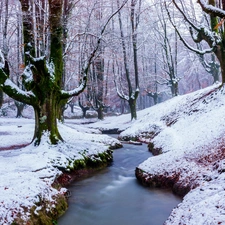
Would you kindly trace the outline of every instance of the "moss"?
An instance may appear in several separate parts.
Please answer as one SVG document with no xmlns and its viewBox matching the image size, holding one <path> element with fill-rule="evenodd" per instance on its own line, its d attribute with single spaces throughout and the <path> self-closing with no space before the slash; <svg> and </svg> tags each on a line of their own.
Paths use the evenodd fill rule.
<svg viewBox="0 0 225 225">
<path fill-rule="evenodd" d="M 56 222 L 59 217 L 65 212 L 68 207 L 67 201 L 65 196 L 61 194 L 61 195 L 56 196 L 54 202 L 50 202 L 43 200 L 37 205 L 41 204 L 42 208 L 40 210 L 36 211 L 36 210 L 38 206 L 36 205 L 31 208 L 30 213 L 31 215 L 28 221 L 24 221 L 22 220 L 20 215 L 18 215 L 18 218 L 11 224 L 16 225 L 50 225 L 57 224 Z M 54 203 L 55 207 L 51 207 Z"/>
<path fill-rule="evenodd" d="M 138 141 L 139 140 L 137 136 L 122 136 L 124 137 L 119 137 L 119 140 L 126 141 Z"/>
<path fill-rule="evenodd" d="M 96 155 L 92 155 L 88 157 L 86 157 L 86 163 L 88 167 L 93 168 L 101 168 L 107 166 L 108 164 L 109 163 L 113 161 L 112 150 L 107 150 L 107 151 L 100 153 Z"/>
<path fill-rule="evenodd" d="M 83 159 L 78 159 L 80 160 L 75 160 L 73 163 L 73 168 L 71 169 L 75 170 L 82 169 L 86 167 L 86 162 L 85 161 L 87 160 Z"/>
<path fill-rule="evenodd" d="M 161 148 L 157 148 L 153 145 L 155 144 L 151 142 L 150 141 L 148 145 L 148 149 L 153 155 L 157 155 L 162 154 L 162 149 Z"/>
<path fill-rule="evenodd" d="M 11 225 L 53 225 L 57 224 L 57 219 L 65 212 L 68 207 L 66 196 L 62 194 L 56 196 L 52 203 L 46 200 L 39 197 L 39 200 L 29 211 L 31 215 L 29 221 L 23 221 L 20 214 L 18 217 Z M 108 165 L 113 159 L 113 154 L 112 156 L 113 151 L 109 149 L 110 150 L 94 155 L 86 156 L 85 155 L 83 159 L 79 159 L 74 161 L 70 161 L 70 165 L 69 168 L 71 172 L 66 174 L 66 171 L 62 174 L 66 176 L 61 178 L 61 182 L 57 179 L 52 185 L 52 187 L 58 190 L 64 185 L 62 181 L 65 177 L 69 179 L 65 183 L 67 185 L 75 179 L 70 176 L 79 177 L 84 176 L 92 172 L 97 170 L 95 169 L 100 169 Z M 41 207 L 41 210 L 37 210 L 37 207 Z M 29 210 L 25 208 L 25 213 Z M 55 207 L 51 207 L 54 203 Z M 72 173 L 76 173 L 73 176 Z"/>
<path fill-rule="evenodd" d="M 83 156 L 83 159 L 79 159 L 74 161 L 70 161 L 69 164 L 68 168 L 70 171 L 83 169 L 88 168 L 95 168 L 99 167 L 100 168 L 107 165 L 107 164 L 113 160 L 113 156 L 112 155 L 113 151 L 109 149 L 109 150 L 106 151 L 98 154 L 91 155 L 87 155 L 84 153 L 86 153 L 85 149 L 83 153 L 79 153 Z"/>
</svg>

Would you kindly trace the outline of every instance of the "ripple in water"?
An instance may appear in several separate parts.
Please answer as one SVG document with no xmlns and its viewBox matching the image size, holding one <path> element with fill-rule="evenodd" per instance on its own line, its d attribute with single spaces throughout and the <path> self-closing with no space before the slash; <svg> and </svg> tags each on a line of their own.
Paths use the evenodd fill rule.
<svg viewBox="0 0 225 225">
<path fill-rule="evenodd" d="M 72 194 L 69 200 L 69 208 L 66 213 L 58 220 L 58 225 L 162 225 L 169 215 L 171 211 L 177 204 L 181 202 L 181 199 L 172 194 L 170 191 L 143 187 L 137 181 L 134 175 L 135 166 L 137 166 L 146 159 L 151 156 L 147 149 L 146 145 L 139 146 L 129 145 L 125 145 L 125 147 L 114 151 L 114 161 L 113 165 L 90 177 L 80 181 L 76 182 L 69 187 Z"/>
</svg>

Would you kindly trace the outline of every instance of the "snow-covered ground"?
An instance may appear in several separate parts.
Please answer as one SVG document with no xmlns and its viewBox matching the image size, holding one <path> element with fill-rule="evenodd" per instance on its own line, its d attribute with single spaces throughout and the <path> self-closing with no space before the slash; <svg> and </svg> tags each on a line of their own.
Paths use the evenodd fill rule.
<svg viewBox="0 0 225 225">
<path fill-rule="evenodd" d="M 94 134 L 94 130 L 83 128 L 79 129 L 79 125 L 72 128 L 65 125 L 59 124 L 60 131 L 66 143 L 62 143 L 57 146 L 52 146 L 48 144 L 47 137 L 42 141 L 40 146 L 36 147 L 29 145 L 26 147 L 12 150 L 0 151 L 0 224 L 3 225 L 11 224 L 18 213 L 21 213 L 23 219 L 29 218 L 29 212 L 25 212 L 27 208 L 30 208 L 42 199 L 51 202 L 51 207 L 54 207 L 54 196 L 55 196 L 66 191 L 63 187 L 59 190 L 53 188 L 52 184 L 56 178 L 62 172 L 56 167 L 69 168 L 72 161 L 79 159 L 83 159 L 83 155 L 94 155 L 107 151 L 110 144 L 111 145 L 119 144 L 119 141 L 106 135 Z M 30 142 L 34 131 L 34 119 L 24 119 L 0 118 L 0 146 L 1 150 L 7 147 L 31 143 Z M 41 208 L 37 208 L 37 212 Z"/>
<path fill-rule="evenodd" d="M 116 126 L 125 131 L 120 134 L 120 138 L 140 140 L 153 143 L 155 149 L 161 150 L 162 154 L 148 159 L 138 166 L 139 171 L 143 171 L 143 176 L 147 181 L 156 177 L 173 178 L 177 179 L 173 187 L 174 191 L 178 187 L 191 191 L 186 194 L 182 202 L 172 212 L 165 225 L 203 225 L 225 224 L 225 141 L 224 137 L 225 133 L 225 93 L 224 89 L 214 91 L 219 85 L 214 85 L 205 89 L 183 96 L 179 96 L 158 105 L 138 112 L 138 120 L 130 122 L 125 117 L 120 117 L 112 119 L 107 117 L 105 121 L 88 126 L 104 128 L 107 124 L 107 129 L 111 129 Z"/>
<path fill-rule="evenodd" d="M 107 148 L 103 143 L 110 143 L 116 140 L 98 134 L 97 127 L 101 130 L 117 129 L 124 130 L 120 135 L 120 139 L 126 139 L 140 140 L 153 143 L 155 149 L 160 149 L 163 154 L 150 158 L 137 166 L 148 180 L 155 176 L 162 176 L 166 177 L 177 176 L 176 182 L 182 187 L 187 187 L 193 189 L 185 195 L 182 202 L 172 212 L 165 225 L 204 225 L 225 224 L 225 143 L 224 139 L 225 129 L 225 90 L 216 90 L 218 84 L 184 96 L 179 96 L 160 104 L 138 112 L 138 119 L 130 122 L 130 115 L 107 117 L 102 121 L 90 124 L 81 125 L 73 120 L 66 120 L 66 126 L 60 124 L 60 131 L 67 144 L 56 147 L 50 146 L 44 141 L 40 147 L 28 146 L 24 148 L 11 151 L 0 151 L 0 218 L 6 218 L 10 220 L 13 210 L 18 209 L 21 205 L 32 206 L 40 194 L 49 199 L 58 192 L 51 187 L 52 180 L 60 173 L 54 166 L 60 163 L 66 167 L 70 160 L 81 157 L 80 153 L 86 148 L 90 154 L 97 151 L 103 151 Z M 33 121 L 29 119 L 10 119 L 0 118 L 0 147 L 8 145 L 29 143 L 32 137 L 33 129 Z M 57 191 L 66 191 L 62 189 Z"/>
</svg>

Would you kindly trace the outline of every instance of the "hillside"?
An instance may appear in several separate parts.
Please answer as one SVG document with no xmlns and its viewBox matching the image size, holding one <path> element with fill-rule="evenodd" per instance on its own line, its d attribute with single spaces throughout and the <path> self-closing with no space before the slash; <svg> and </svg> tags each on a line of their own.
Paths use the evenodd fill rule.
<svg viewBox="0 0 225 225">
<path fill-rule="evenodd" d="M 103 151 L 108 149 L 104 144 L 111 145 L 118 144 L 116 140 L 100 135 L 98 129 L 104 132 L 114 131 L 121 132 L 119 136 L 121 140 L 131 140 L 148 142 L 149 150 L 156 154 L 136 167 L 136 175 L 140 182 L 145 185 L 163 188 L 171 188 L 175 193 L 184 197 L 182 202 L 172 212 L 165 225 L 186 224 L 190 225 L 217 224 L 225 224 L 225 143 L 224 139 L 225 129 L 225 94 L 224 87 L 218 90 L 218 84 L 190 94 L 176 97 L 165 102 L 138 112 L 138 119 L 130 122 L 130 114 L 112 117 L 107 117 L 102 121 L 89 124 L 87 119 L 83 121 L 86 125 L 81 125 L 81 120 L 66 120 L 64 125 L 60 125 L 60 129 L 67 142 L 67 147 L 72 145 L 77 147 L 63 152 L 62 146 L 56 151 L 55 147 L 49 148 L 47 143 L 37 148 L 30 146 L 13 151 L 2 151 L 0 156 L 2 176 L 0 175 L 2 192 L 0 201 L 4 203 L 1 208 L 1 216 L 8 221 L 12 221 L 16 213 L 24 211 L 20 208 L 25 200 L 25 207 L 32 207 L 36 196 L 48 187 L 49 191 L 54 179 L 51 178 L 47 186 L 40 183 L 39 172 L 43 176 L 58 175 L 59 171 L 54 167 L 54 161 L 60 157 L 67 166 L 67 158 L 76 158 L 81 148 L 88 148 L 90 153 L 101 145 Z M 12 142 L 19 147 L 29 143 L 32 137 L 33 119 L 8 119 L 0 117 L 1 148 L 7 148 Z M 17 196 L 16 203 L 10 196 Z M 31 185 L 27 187 L 27 179 Z M 35 178 L 33 171 L 37 171 Z M 79 140 L 80 146 L 76 145 Z M 27 159 L 30 163 L 26 165 Z M 22 187 L 23 192 L 19 191 Z"/>
<path fill-rule="evenodd" d="M 165 224 L 186 224 L 190 225 L 211 224 L 225 224 L 225 157 L 225 143 L 224 139 L 225 129 L 225 98 L 224 87 L 218 90 L 218 84 L 187 95 L 176 97 L 165 102 L 139 112 L 137 121 L 128 122 L 128 117 L 115 118 L 114 121 L 110 118 L 111 124 L 107 120 L 91 126 L 100 127 L 102 130 L 107 125 L 107 130 L 117 126 L 120 130 L 126 129 L 120 134 L 119 138 L 123 140 L 137 140 L 149 143 L 149 150 L 158 155 L 150 158 L 139 165 L 136 169 L 136 176 L 144 185 L 170 188 L 177 194 L 184 196 L 182 203 L 177 206 L 172 212 Z"/>
</svg>

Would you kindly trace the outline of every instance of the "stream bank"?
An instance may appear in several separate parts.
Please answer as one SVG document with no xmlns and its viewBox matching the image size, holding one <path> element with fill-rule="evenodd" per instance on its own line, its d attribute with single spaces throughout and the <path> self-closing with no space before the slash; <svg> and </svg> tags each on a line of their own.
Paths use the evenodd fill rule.
<svg viewBox="0 0 225 225">
<path fill-rule="evenodd" d="M 134 172 L 135 167 L 144 160 L 149 157 L 151 157 L 151 153 L 147 151 L 147 144 L 139 145 L 124 144 L 123 148 L 114 151 L 113 156 L 114 159 L 111 165 L 86 177 L 70 184 L 68 187 L 71 193 L 69 200 L 68 198 L 69 206 L 67 211 L 58 221 L 58 225 L 74 225 L 76 220 L 76 225 L 116 225 L 114 224 L 121 225 L 127 224 L 132 225 L 162 225 L 164 221 L 168 218 L 172 209 L 182 200 L 173 194 L 169 189 L 162 189 L 148 188 L 141 186 L 135 177 Z"/>
<path fill-rule="evenodd" d="M 41 194 L 38 196 L 38 200 L 32 208 L 23 208 L 29 215 L 29 219 L 25 221 L 23 218 L 22 214 L 18 213 L 12 224 L 13 225 L 28 225 L 26 224 L 33 225 L 52 225 L 57 224 L 57 219 L 65 213 L 68 208 L 68 197 L 70 196 L 70 192 L 64 187 L 66 187 L 73 182 L 82 178 L 89 176 L 102 169 L 106 167 L 112 163 L 113 156 L 112 155 L 112 151 L 109 147 L 109 149 L 103 152 L 97 154 L 89 155 L 83 155 L 83 159 L 74 160 L 69 163 L 69 167 L 66 168 L 60 167 L 57 168 L 62 171 L 61 175 L 57 177 L 51 185 L 52 189 L 58 190 L 58 193 L 49 200 L 42 198 Z M 118 142 L 117 144 L 111 147 L 114 149 L 119 146 Z"/>
</svg>

